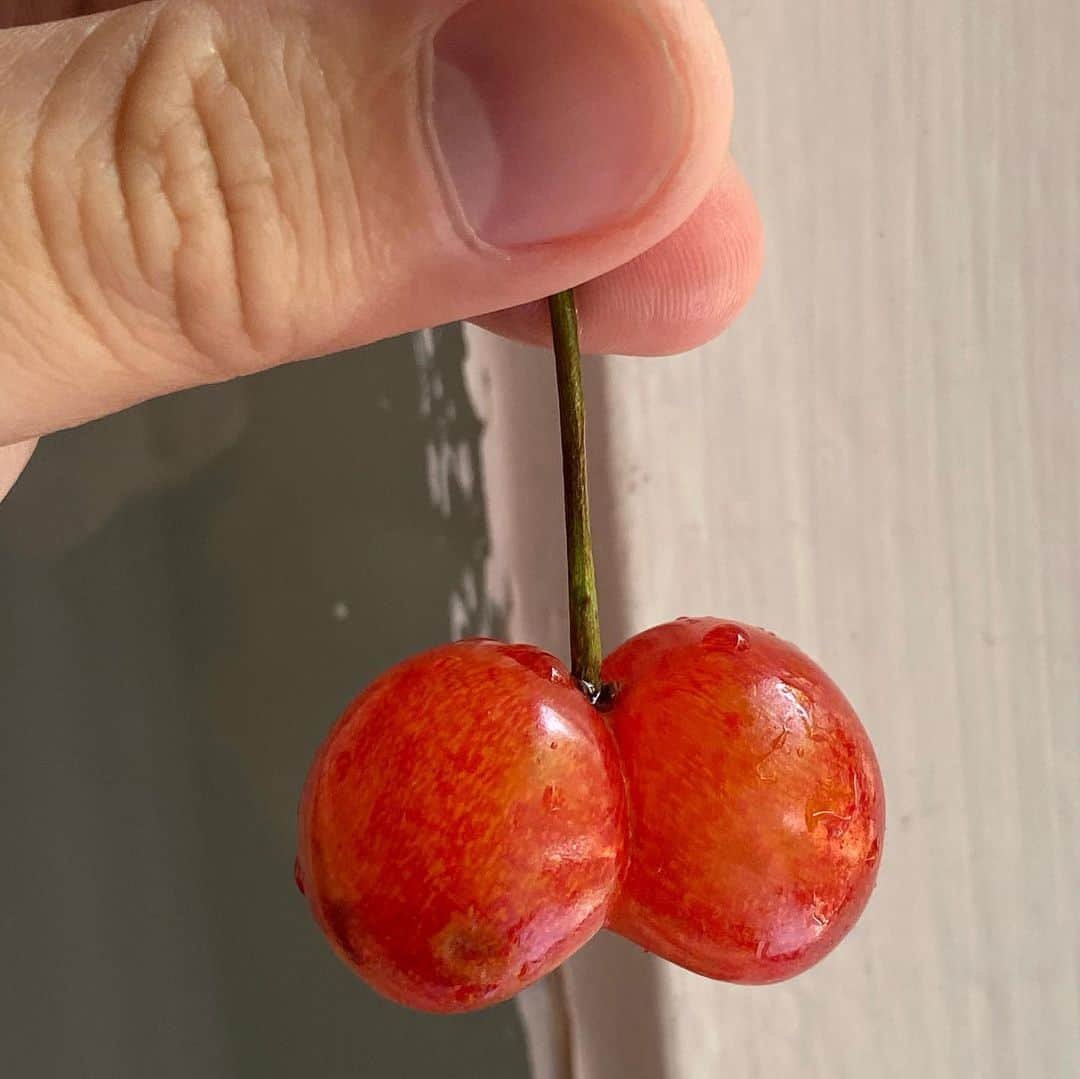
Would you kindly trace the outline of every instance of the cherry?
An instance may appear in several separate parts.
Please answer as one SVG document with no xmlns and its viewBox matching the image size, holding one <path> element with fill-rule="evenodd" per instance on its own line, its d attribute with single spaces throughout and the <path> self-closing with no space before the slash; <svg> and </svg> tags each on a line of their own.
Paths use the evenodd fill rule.
<svg viewBox="0 0 1080 1079">
<path fill-rule="evenodd" d="M 822 670 L 793 646 L 760 629 L 700 617 L 657 626 L 627 641 L 603 662 L 604 680 L 615 685 L 614 704 L 607 717 L 619 747 L 628 793 L 630 836 L 628 873 L 609 917 L 610 927 L 661 956 L 711 978 L 748 983 L 774 982 L 801 972 L 832 950 L 854 923 L 867 902 L 875 880 L 884 828 L 884 796 L 877 761 L 867 736 L 851 706 Z"/>
<path fill-rule="evenodd" d="M 402 1003 L 430 1011 L 463 1011 L 505 999 L 557 966 L 604 925 L 675 963 L 716 979 L 763 984 L 796 975 L 826 955 L 854 924 L 874 885 L 883 832 L 884 797 L 874 752 L 854 711 L 825 673 L 795 647 L 760 629 L 701 617 L 658 626 L 625 642 L 602 665 L 611 701 L 604 714 L 594 709 L 558 660 L 536 648 L 475 639 L 445 646 L 405 661 L 380 678 L 351 704 L 314 760 L 302 798 L 297 883 L 338 953 L 374 988 Z"/>
<path fill-rule="evenodd" d="M 370 985 L 398 1002 L 433 1011 L 461 1011 L 506 999 L 558 965 L 605 925 L 663 957 L 712 978 L 751 983 L 773 982 L 801 972 L 835 948 L 863 910 L 875 882 L 884 826 L 884 794 L 874 751 L 850 704 L 820 668 L 793 646 L 765 631 L 708 618 L 684 619 L 651 629 L 627 641 L 602 663 L 588 508 L 583 395 L 576 309 L 571 291 L 550 298 L 564 468 L 572 675 L 553 657 L 535 648 L 475 640 L 445 646 L 405 661 L 378 679 L 350 705 L 315 758 L 302 796 L 296 882 L 335 949 Z"/>
<path fill-rule="evenodd" d="M 625 865 L 626 816 L 623 785 L 614 744 L 602 721 L 557 659 L 535 648 L 474 640 L 440 647 L 401 663 L 379 678 L 349 706 L 314 759 L 302 797 L 297 882 L 338 954 L 373 987 L 398 1002 L 429 1011 L 459 1011 L 505 1000 L 561 963 L 603 925 Z"/>
</svg>

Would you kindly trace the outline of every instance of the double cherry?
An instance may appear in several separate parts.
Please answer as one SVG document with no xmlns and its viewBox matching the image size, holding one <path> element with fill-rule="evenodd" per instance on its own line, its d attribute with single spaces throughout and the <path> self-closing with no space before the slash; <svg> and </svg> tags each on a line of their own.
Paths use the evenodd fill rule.
<svg viewBox="0 0 1080 1079">
<path fill-rule="evenodd" d="M 672 962 L 713 978 L 746 983 L 772 982 L 797 974 L 825 956 L 849 930 L 869 898 L 877 871 L 884 826 L 884 794 L 874 751 L 852 707 L 825 673 L 799 650 L 762 629 L 697 617 L 657 626 L 628 640 L 603 662 L 603 680 L 611 693 L 601 709 L 593 705 L 557 658 L 533 647 L 477 639 L 448 644 L 405 661 L 381 676 L 349 706 L 314 759 L 302 797 L 297 881 L 335 950 L 376 990 L 405 1005 L 436 1012 L 462 1011 L 503 1001 L 556 967 L 605 926 Z"/>
</svg>

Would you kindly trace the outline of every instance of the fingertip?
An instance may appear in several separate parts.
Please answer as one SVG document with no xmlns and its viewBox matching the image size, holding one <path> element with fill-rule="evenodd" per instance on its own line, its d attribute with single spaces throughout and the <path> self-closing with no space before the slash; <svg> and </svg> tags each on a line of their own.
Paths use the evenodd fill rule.
<svg viewBox="0 0 1080 1079">
<path fill-rule="evenodd" d="M 760 277 L 764 247 L 762 223 L 750 186 L 731 161 L 692 215 L 666 239 L 624 265 L 576 289 L 585 352 L 637 355 L 669 355 L 697 348 L 721 333 L 747 304 Z M 541 301 L 482 316 L 472 321 L 493 332 L 528 343 L 546 345 L 551 341 L 545 304 Z"/>
</svg>

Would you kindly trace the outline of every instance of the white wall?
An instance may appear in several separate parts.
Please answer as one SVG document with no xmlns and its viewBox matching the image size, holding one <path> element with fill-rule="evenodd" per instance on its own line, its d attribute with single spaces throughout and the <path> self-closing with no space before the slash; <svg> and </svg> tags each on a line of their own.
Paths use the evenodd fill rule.
<svg viewBox="0 0 1080 1079">
<path fill-rule="evenodd" d="M 571 964 L 562 984 L 570 999 L 578 1079 L 733 1077 L 1062 1077 L 1080 1075 L 1080 956 L 1074 898 L 1080 891 L 1080 279 L 1080 11 L 1074 0 L 808 0 L 714 4 L 730 52 L 737 88 L 735 153 L 757 191 L 767 231 L 768 263 L 758 294 L 736 327 L 711 346 L 675 360 L 595 360 L 590 376 L 602 611 L 608 645 L 653 622 L 691 612 L 744 617 L 798 641 L 833 674 L 860 711 L 880 753 L 890 805 L 880 884 L 862 923 L 821 968 L 785 986 L 751 989 L 712 984 L 604 940 Z M 512 592 L 514 632 L 565 652 L 554 402 L 547 356 L 473 334 L 474 358 L 487 376 L 489 500 L 499 569 Z M 545 1062 L 542 992 L 524 1007 L 536 1037 L 539 1074 L 561 1074 Z"/>
</svg>

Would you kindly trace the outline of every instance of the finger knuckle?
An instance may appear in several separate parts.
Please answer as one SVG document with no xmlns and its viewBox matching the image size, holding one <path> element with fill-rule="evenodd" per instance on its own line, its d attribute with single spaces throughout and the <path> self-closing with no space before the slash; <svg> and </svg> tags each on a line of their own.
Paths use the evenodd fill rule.
<svg viewBox="0 0 1080 1079">
<path fill-rule="evenodd" d="M 288 330 L 290 288 L 296 265 L 292 229 L 279 197 L 280 172 L 274 168 L 272 140 L 262 123 L 251 79 L 234 67 L 228 31 L 218 11 L 209 5 L 174 4 L 164 7 L 129 79 L 117 115 L 116 169 L 141 270 L 164 288 L 171 301 L 176 325 L 195 350 L 228 370 L 257 366 L 270 360 Z"/>
<path fill-rule="evenodd" d="M 242 37 L 226 9 L 200 0 L 167 0 L 149 20 L 118 16 L 106 21 L 75 50 L 48 96 L 35 142 L 32 184 L 42 233 L 61 282 L 93 332 L 111 352 L 137 363 L 148 354 L 198 368 L 198 378 L 228 377 L 284 358 L 295 350 L 305 292 L 310 294 L 327 262 L 325 239 L 314 220 L 311 139 L 301 85 L 305 78 L 304 35 L 265 16 L 246 15 Z M 102 93 L 101 65 L 107 61 L 111 73 Z M 87 102 L 87 86 L 92 84 L 100 99 Z"/>
</svg>

